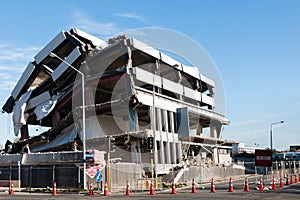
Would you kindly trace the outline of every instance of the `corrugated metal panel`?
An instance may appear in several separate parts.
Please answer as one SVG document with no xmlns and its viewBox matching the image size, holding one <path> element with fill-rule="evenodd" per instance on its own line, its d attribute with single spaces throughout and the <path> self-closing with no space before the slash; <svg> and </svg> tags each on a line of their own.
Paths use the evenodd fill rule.
<svg viewBox="0 0 300 200">
<path fill-rule="evenodd" d="M 63 42 L 66 38 L 66 37 L 63 31 L 61 32 L 49 43 L 34 57 L 37 64 L 38 64 L 44 60 L 51 52 Z"/>
<path fill-rule="evenodd" d="M 35 66 L 30 62 L 27 66 L 25 70 L 22 74 L 19 80 L 16 85 L 11 94 L 11 95 L 15 100 L 19 95 L 19 94 L 24 86 L 25 84 L 28 80 L 35 69 Z"/>
</svg>

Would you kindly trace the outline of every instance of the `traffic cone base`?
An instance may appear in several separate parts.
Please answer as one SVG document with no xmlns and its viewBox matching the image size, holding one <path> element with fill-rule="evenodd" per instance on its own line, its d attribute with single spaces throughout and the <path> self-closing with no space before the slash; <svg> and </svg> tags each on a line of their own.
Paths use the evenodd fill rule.
<svg viewBox="0 0 300 200">
<path fill-rule="evenodd" d="M 192 181 L 192 193 L 196 193 L 196 187 L 194 182 L 194 178 Z"/>
<path fill-rule="evenodd" d="M 171 194 L 176 194 L 176 187 L 174 183 L 174 181 L 172 181 L 172 189 Z"/>
<path fill-rule="evenodd" d="M 56 186 L 56 182 L 54 182 L 53 186 L 53 190 L 52 195 L 55 196 L 57 195 Z"/>
<path fill-rule="evenodd" d="M 10 186 L 9 193 L 10 195 L 14 195 L 14 186 L 12 182 Z"/>
<path fill-rule="evenodd" d="M 214 193 L 216 192 L 215 188 L 214 179 L 212 177 L 211 186 L 211 192 Z"/>
<path fill-rule="evenodd" d="M 281 174 L 280 176 L 280 188 L 283 188 L 284 186 Z"/>
<path fill-rule="evenodd" d="M 151 179 L 150 186 L 150 195 L 155 195 L 155 193 L 152 181 Z"/>
<path fill-rule="evenodd" d="M 108 193 L 108 191 L 107 182 L 105 182 L 104 191 L 103 195 L 106 196 L 110 195 Z"/>
<path fill-rule="evenodd" d="M 273 175 L 272 182 L 272 190 L 277 190 L 276 184 L 275 183 L 275 179 Z"/>
<path fill-rule="evenodd" d="M 295 180 L 294 183 L 298 183 L 299 181 L 297 173 L 295 176 Z"/>
<path fill-rule="evenodd" d="M 244 191 L 249 192 L 250 192 L 248 181 L 247 176 L 245 179 L 245 186 Z"/>
<path fill-rule="evenodd" d="M 129 182 L 127 180 L 126 192 L 126 196 L 131 196 L 130 185 L 129 187 Z"/>
<path fill-rule="evenodd" d="M 233 185 L 231 177 L 230 178 L 229 183 L 229 187 L 228 192 L 234 192 L 233 187 Z"/>
<path fill-rule="evenodd" d="M 89 195 L 89 196 L 93 196 L 94 195 L 93 190 L 92 182 L 90 182 Z"/>
<path fill-rule="evenodd" d="M 259 189 L 260 191 L 264 191 L 264 188 L 262 182 L 262 177 L 260 177 L 260 182 Z"/>
</svg>

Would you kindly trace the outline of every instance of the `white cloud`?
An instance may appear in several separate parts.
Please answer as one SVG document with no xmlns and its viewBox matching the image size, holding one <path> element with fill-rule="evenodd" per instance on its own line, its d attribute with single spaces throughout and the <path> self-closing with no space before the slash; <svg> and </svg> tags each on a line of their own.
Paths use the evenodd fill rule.
<svg viewBox="0 0 300 200">
<path fill-rule="evenodd" d="M 40 47 L 28 46 L 21 46 L 21 47 L 16 44 L 2 44 L 4 43 L 0 44 L 0 82 L 1 82 L 0 86 L 0 90 L 2 94 L 10 92 L 17 82 L 20 75 L 25 69 L 28 63 L 33 60 L 34 55 L 39 51 Z"/>
<path fill-rule="evenodd" d="M 119 28 L 117 27 L 115 23 L 109 22 L 111 23 L 104 23 L 95 21 L 91 19 L 83 13 L 79 11 L 75 11 L 73 14 L 73 18 L 74 17 L 76 21 L 72 26 L 83 30 L 91 34 L 93 34 L 103 36 L 111 36 L 116 34 L 119 32 Z"/>
<path fill-rule="evenodd" d="M 116 13 L 115 16 L 124 17 L 124 18 L 128 18 L 140 21 L 144 23 L 147 23 L 147 20 L 143 17 L 140 16 L 135 13 Z"/>
</svg>

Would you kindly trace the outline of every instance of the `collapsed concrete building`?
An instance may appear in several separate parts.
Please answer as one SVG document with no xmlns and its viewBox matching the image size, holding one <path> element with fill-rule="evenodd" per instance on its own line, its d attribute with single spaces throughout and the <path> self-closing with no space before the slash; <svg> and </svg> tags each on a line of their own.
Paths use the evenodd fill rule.
<svg viewBox="0 0 300 200">
<path fill-rule="evenodd" d="M 230 156 L 231 142 L 220 139 L 221 127 L 229 124 L 229 120 L 222 114 L 215 112 L 215 104 L 214 81 L 200 73 L 197 67 L 186 66 L 162 52 L 153 48 L 138 40 L 123 35 L 104 41 L 76 28 L 69 31 L 62 31 L 34 57 L 34 61 L 29 63 L 2 109 L 8 113 L 13 113 L 14 126 L 15 134 L 20 136 L 20 141 L 13 143 L 7 143 L 3 153 L 10 154 L 51 152 L 82 151 L 83 146 L 82 117 L 85 108 L 86 136 L 86 151 L 97 150 L 107 152 L 107 136 L 114 137 L 117 148 L 111 157 L 120 158 L 122 162 L 148 165 L 153 157 L 156 174 L 166 174 L 169 169 L 175 165 L 182 164 L 189 155 L 210 157 L 213 163 L 221 163 L 230 162 Z M 39 125 L 50 129 L 38 136 L 30 136 L 28 125 Z M 153 151 L 148 150 L 147 137 L 154 137 Z M 78 69 L 84 76 L 84 87 L 80 82 L 82 77 L 74 68 Z M 85 105 L 83 105 L 82 94 L 83 87 L 85 96 Z M 204 130 L 208 130 L 209 136 L 203 136 Z"/>
</svg>

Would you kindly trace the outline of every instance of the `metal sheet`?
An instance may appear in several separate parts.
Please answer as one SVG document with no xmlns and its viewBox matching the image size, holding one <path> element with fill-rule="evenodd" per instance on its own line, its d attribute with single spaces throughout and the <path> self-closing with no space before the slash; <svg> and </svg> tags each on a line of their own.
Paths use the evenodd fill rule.
<svg viewBox="0 0 300 200">
<path fill-rule="evenodd" d="M 62 31 L 49 43 L 37 54 L 34 58 L 37 64 L 38 64 L 44 60 L 51 52 L 63 42 L 66 38 L 66 37 L 63 31 Z"/>
<path fill-rule="evenodd" d="M 29 100 L 27 104 L 27 109 L 25 110 L 28 110 L 34 107 L 35 107 L 40 104 L 50 99 L 51 99 L 51 95 L 50 95 L 49 91 L 47 91 Z"/>
<path fill-rule="evenodd" d="M 51 76 L 52 76 L 53 81 L 56 81 L 69 67 L 66 63 L 62 62 L 61 63 L 53 72 Z M 81 54 L 78 47 L 77 47 L 66 57 L 65 61 L 70 64 L 72 64 Z"/>
</svg>

